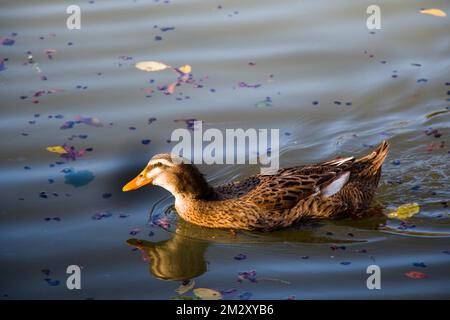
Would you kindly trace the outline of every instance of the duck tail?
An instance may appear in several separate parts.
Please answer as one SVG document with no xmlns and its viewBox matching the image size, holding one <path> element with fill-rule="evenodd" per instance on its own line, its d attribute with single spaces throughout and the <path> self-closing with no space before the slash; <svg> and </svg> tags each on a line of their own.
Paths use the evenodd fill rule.
<svg viewBox="0 0 450 320">
<path fill-rule="evenodd" d="M 389 149 L 389 143 L 385 140 L 370 154 L 357 160 L 356 162 L 362 165 L 363 169 L 360 171 L 359 175 L 364 176 L 371 176 L 377 174 L 380 170 L 383 163 L 388 153 Z"/>
</svg>

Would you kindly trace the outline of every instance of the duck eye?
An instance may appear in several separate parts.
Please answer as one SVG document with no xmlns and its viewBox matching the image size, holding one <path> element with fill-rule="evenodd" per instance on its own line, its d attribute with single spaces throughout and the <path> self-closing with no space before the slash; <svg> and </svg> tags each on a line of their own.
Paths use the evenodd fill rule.
<svg viewBox="0 0 450 320">
<path fill-rule="evenodd" d="M 153 167 L 161 167 L 164 165 L 160 162 L 158 162 L 154 164 Z"/>
</svg>

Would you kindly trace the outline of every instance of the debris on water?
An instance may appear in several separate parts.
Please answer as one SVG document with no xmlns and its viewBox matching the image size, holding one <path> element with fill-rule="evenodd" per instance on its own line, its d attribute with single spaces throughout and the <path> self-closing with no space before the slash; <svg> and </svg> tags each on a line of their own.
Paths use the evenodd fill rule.
<svg viewBox="0 0 450 320">
<path fill-rule="evenodd" d="M 244 260 L 248 257 L 244 254 L 241 253 L 239 254 L 234 257 L 234 259 L 239 261 L 242 260 Z"/>
<path fill-rule="evenodd" d="M 346 250 L 346 246 L 342 245 L 340 246 L 336 245 L 332 245 L 331 244 L 330 249 L 334 251 L 341 250 Z"/>
<path fill-rule="evenodd" d="M 92 117 L 76 116 L 73 121 L 70 120 L 63 123 L 60 127 L 61 130 L 69 129 L 73 128 L 76 124 L 79 124 L 83 123 L 91 126 L 98 127 L 99 127 L 103 126 L 101 122 L 98 118 Z"/>
<path fill-rule="evenodd" d="M 406 219 L 411 217 L 417 214 L 420 210 L 420 206 L 416 203 L 408 203 L 400 206 L 394 211 L 387 213 L 387 216 L 390 218 L 402 219 Z"/>
<path fill-rule="evenodd" d="M 163 216 L 165 217 L 157 217 L 151 221 L 151 222 L 153 225 L 158 226 L 167 231 L 168 230 L 170 229 L 170 223 L 167 217 Z"/>
<path fill-rule="evenodd" d="M 63 172 L 65 173 L 64 177 L 65 181 L 64 182 L 75 187 L 80 187 L 88 184 L 92 181 L 93 181 L 95 177 L 92 172 L 88 170 L 84 170 L 76 171 L 75 169 L 71 168 L 69 169 L 65 169 Z"/>
<path fill-rule="evenodd" d="M 429 119 L 436 116 L 450 112 L 450 109 L 444 109 L 446 110 L 441 110 L 430 113 L 426 115 L 426 118 Z M 431 134 L 426 134 L 428 135 L 432 134 L 430 133 Z"/>
<path fill-rule="evenodd" d="M 122 214 L 118 215 L 120 216 L 118 217 L 124 219 L 122 218 L 127 218 L 131 215 L 129 214 L 120 213 Z"/>
<path fill-rule="evenodd" d="M 416 271 L 408 271 L 410 272 L 406 272 L 405 275 L 406 276 L 412 279 L 423 279 L 428 277 L 425 273 Z"/>
<path fill-rule="evenodd" d="M 149 125 L 156 121 L 158 119 L 154 117 L 152 117 L 148 119 L 148 123 Z"/>
<path fill-rule="evenodd" d="M 56 153 L 61 154 L 67 153 L 67 151 L 64 147 L 60 146 L 50 146 L 46 148 L 47 151 Z"/>
<path fill-rule="evenodd" d="M 140 70 L 150 72 L 161 71 L 172 67 L 166 64 L 160 62 L 152 61 L 143 61 L 135 64 L 135 67 Z"/>
<path fill-rule="evenodd" d="M 342 265 L 349 265 L 352 263 L 348 261 L 344 261 L 339 263 Z"/>
<path fill-rule="evenodd" d="M 186 293 L 195 287 L 195 281 L 193 280 L 186 280 L 188 281 L 183 281 L 183 282 L 175 291 L 177 294 L 182 295 Z"/>
<path fill-rule="evenodd" d="M 220 300 L 222 299 L 222 295 L 219 291 L 207 288 L 197 288 L 193 290 L 195 296 L 202 300 Z"/>
<path fill-rule="evenodd" d="M 161 27 L 160 30 L 162 32 L 172 31 L 175 30 L 175 27 Z"/>
<path fill-rule="evenodd" d="M 64 148 L 66 152 L 60 154 L 60 157 L 66 160 L 70 160 L 75 161 L 77 158 L 82 157 L 85 155 L 86 150 L 84 149 L 76 150 L 74 146 L 70 146 L 65 145 L 61 146 Z"/>
<path fill-rule="evenodd" d="M 198 119 L 192 118 L 189 118 L 185 119 L 175 119 L 174 122 L 185 122 L 187 129 L 192 130 L 193 132 L 194 128 L 194 123 L 199 120 Z"/>
<path fill-rule="evenodd" d="M 425 9 L 425 8 L 420 10 L 420 13 L 425 14 L 432 15 L 438 17 L 446 17 L 447 15 L 443 10 L 435 8 L 433 8 Z"/>
<path fill-rule="evenodd" d="M 270 97 L 267 97 L 263 100 L 259 101 L 255 103 L 255 106 L 259 108 L 264 107 L 272 107 L 272 101 Z"/>
<path fill-rule="evenodd" d="M 236 288 L 233 288 L 229 289 L 221 290 L 220 292 L 223 296 L 226 295 L 231 295 L 235 294 L 238 290 Z"/>
<path fill-rule="evenodd" d="M 44 51 L 48 58 L 49 59 L 53 59 L 53 55 L 57 52 L 56 51 L 55 49 L 47 49 Z"/>
<path fill-rule="evenodd" d="M 393 162 L 392 160 L 392 164 L 396 165 L 400 165 L 401 164 L 400 160 L 394 160 Z"/>
<path fill-rule="evenodd" d="M 194 300 L 194 298 L 193 297 L 185 296 L 175 296 L 177 297 L 173 297 L 172 300 Z"/>
<path fill-rule="evenodd" d="M 150 144 L 151 140 L 149 139 L 145 139 L 141 140 L 141 143 L 145 145 L 146 145 Z"/>
<path fill-rule="evenodd" d="M 256 271 L 254 270 L 250 271 L 244 272 L 239 272 L 237 281 L 240 283 L 241 283 L 245 280 L 247 280 L 251 282 L 256 283 L 257 281 L 256 275 L 257 275 Z"/>
<path fill-rule="evenodd" d="M 415 268 L 416 267 L 426 268 L 426 264 L 423 262 L 415 262 L 412 264 Z"/>
<path fill-rule="evenodd" d="M 113 214 L 111 212 L 105 211 L 103 212 L 98 212 L 94 214 L 91 218 L 94 220 L 100 220 L 106 218 L 112 217 Z"/>
<path fill-rule="evenodd" d="M 244 292 L 240 294 L 239 297 L 240 300 L 249 300 L 252 296 L 253 294 L 250 292 Z"/>
<path fill-rule="evenodd" d="M 53 280 L 50 278 L 45 278 L 47 279 L 43 279 L 51 286 L 57 286 L 61 283 L 60 282 L 59 280 Z"/>
<path fill-rule="evenodd" d="M 242 81 L 238 83 L 238 86 L 242 88 L 257 88 L 261 87 L 261 84 L 249 84 L 243 81 Z"/>
<path fill-rule="evenodd" d="M 44 220 L 48 222 L 54 220 L 52 221 L 56 221 L 60 222 L 61 220 L 61 218 L 57 217 L 52 217 L 54 218 L 48 217 L 44 218 Z"/>
<path fill-rule="evenodd" d="M 42 269 L 41 271 L 44 275 L 49 276 L 51 272 L 51 270 L 49 269 Z"/>
<path fill-rule="evenodd" d="M 0 37 L 0 39 L 2 43 L 2 45 L 7 46 L 12 46 L 15 42 L 15 40 L 8 38 L 6 38 Z"/>
<path fill-rule="evenodd" d="M 140 233 L 141 230 L 139 228 L 135 228 L 131 230 L 129 234 L 134 236 Z"/>
<path fill-rule="evenodd" d="M 103 199 L 108 199 L 112 197 L 112 194 L 110 193 L 103 193 L 102 196 Z"/>
</svg>

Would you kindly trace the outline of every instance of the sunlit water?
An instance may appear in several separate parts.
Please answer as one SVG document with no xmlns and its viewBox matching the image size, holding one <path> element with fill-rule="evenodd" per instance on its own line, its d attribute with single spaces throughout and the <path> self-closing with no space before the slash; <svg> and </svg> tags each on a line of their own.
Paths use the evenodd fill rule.
<svg viewBox="0 0 450 320">
<path fill-rule="evenodd" d="M 378 1 L 382 14 L 382 29 L 372 33 L 366 27 L 366 8 L 372 1 L 223 1 L 85 1 L 79 3 L 82 10 L 82 30 L 66 30 L 66 8 L 73 1 L 3 1 L 0 5 L 0 57 L 1 155 L 0 295 L 4 298 L 125 299 L 168 299 L 179 296 L 175 291 L 183 279 L 195 279 L 197 286 L 223 291 L 223 299 L 406 298 L 450 298 L 449 179 L 449 76 L 450 56 L 449 19 L 420 14 L 422 1 Z M 375 202 L 386 212 L 402 204 L 417 202 L 422 211 L 405 222 L 388 218 L 319 222 L 270 233 L 222 231 L 199 228 L 179 220 L 168 208 L 174 201 L 163 190 L 150 187 L 123 194 L 120 187 L 141 170 L 153 154 L 171 151 L 167 140 L 174 129 L 186 126 L 176 119 L 202 119 L 206 128 L 280 128 L 282 166 L 322 161 L 340 155 L 363 156 L 385 138 L 392 144 Z M 177 76 L 170 70 L 150 74 L 136 69 L 134 63 L 149 60 L 160 61 L 174 66 L 191 65 L 194 83 L 182 83 L 171 96 L 157 88 L 172 83 Z M 258 173 L 258 166 L 201 166 L 201 170 L 216 184 Z M 47 151 L 45 147 L 65 144 L 88 151 L 74 162 Z M 82 290 L 67 290 L 65 269 L 73 263 L 82 267 Z M 366 268 L 374 263 L 382 269 L 382 290 L 368 290 Z M 98 118 L 103 126 L 76 123 L 69 129 L 59 128 L 79 115 Z M 256 270 L 257 282 L 237 281 L 239 272 Z M 69 174 L 84 170 L 86 184 L 76 187 Z M 433 6 L 450 13 L 449 1 L 435 1 Z M 404 275 L 412 271 L 423 272 L 427 277 L 415 280 Z M 257 88 L 239 86 L 240 81 L 250 85 L 260 84 Z M 151 220 L 148 214 L 155 204 Z"/>
</svg>

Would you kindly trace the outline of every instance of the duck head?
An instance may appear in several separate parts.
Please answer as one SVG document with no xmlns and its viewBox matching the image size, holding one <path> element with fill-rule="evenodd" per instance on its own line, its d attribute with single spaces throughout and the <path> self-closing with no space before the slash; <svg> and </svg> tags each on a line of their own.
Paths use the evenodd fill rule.
<svg viewBox="0 0 450 320">
<path fill-rule="evenodd" d="M 201 198 L 210 196 L 214 191 L 208 184 L 199 170 L 185 159 L 175 155 L 165 153 L 153 156 L 145 168 L 132 180 L 125 185 L 122 189 L 123 192 L 134 190 L 146 185 L 151 184 L 162 187 L 170 192 L 176 197 L 184 197 Z"/>
</svg>

